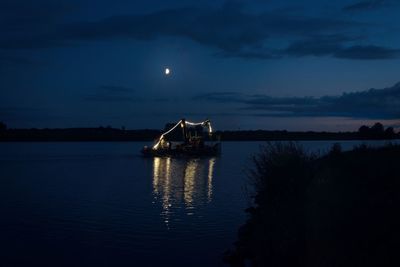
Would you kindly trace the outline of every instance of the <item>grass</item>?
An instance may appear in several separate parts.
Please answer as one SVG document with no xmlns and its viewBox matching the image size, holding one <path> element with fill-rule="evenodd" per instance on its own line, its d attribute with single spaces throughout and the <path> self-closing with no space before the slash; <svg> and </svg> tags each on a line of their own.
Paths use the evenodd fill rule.
<svg viewBox="0 0 400 267">
<path fill-rule="evenodd" d="M 398 210 L 400 202 L 400 145 L 389 145 L 379 148 L 360 146 L 350 151 L 342 152 L 339 145 L 334 145 L 327 155 L 319 156 L 306 153 L 302 147 L 295 143 L 267 143 L 255 158 L 249 176 L 254 193 L 252 207 L 247 209 L 248 220 L 239 230 L 235 249 L 225 254 L 225 260 L 233 266 L 242 266 L 247 261 L 252 266 L 399 266 L 400 260 L 397 256 L 397 249 L 400 245 Z"/>
</svg>

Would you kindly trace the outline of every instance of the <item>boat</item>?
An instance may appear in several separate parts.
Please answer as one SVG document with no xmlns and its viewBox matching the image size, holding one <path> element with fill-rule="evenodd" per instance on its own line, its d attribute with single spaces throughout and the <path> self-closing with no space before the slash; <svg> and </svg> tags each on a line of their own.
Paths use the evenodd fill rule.
<svg viewBox="0 0 400 267">
<path fill-rule="evenodd" d="M 152 157 L 175 156 L 191 157 L 214 156 L 219 156 L 221 149 L 221 145 L 220 141 L 213 141 L 213 132 L 210 120 L 207 120 L 199 122 L 192 122 L 185 119 L 181 119 L 158 138 L 152 146 L 144 146 L 141 152 L 143 156 Z M 173 137 L 174 133 L 176 138 L 177 128 L 182 130 L 181 134 L 182 140 L 176 142 Z M 208 136 L 203 136 L 203 128 L 207 128 Z"/>
</svg>

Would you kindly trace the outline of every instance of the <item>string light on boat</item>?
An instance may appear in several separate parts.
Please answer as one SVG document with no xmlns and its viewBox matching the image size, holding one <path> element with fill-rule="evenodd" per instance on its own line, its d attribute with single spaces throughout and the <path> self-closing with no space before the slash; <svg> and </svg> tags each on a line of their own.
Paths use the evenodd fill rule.
<svg viewBox="0 0 400 267">
<path fill-rule="evenodd" d="M 176 125 L 166 132 L 161 135 L 158 141 L 153 147 L 153 149 L 157 149 L 159 146 L 161 142 L 165 135 L 169 134 L 172 131 L 178 126 L 181 124 L 182 120 L 180 120 Z"/>
<path fill-rule="evenodd" d="M 201 125 L 202 126 L 208 127 L 209 131 L 209 134 L 212 134 L 212 128 L 210 120 L 206 120 L 206 121 L 196 123 L 194 122 L 186 121 L 184 122 L 188 125 L 195 126 Z"/>
<path fill-rule="evenodd" d="M 162 134 L 158 141 L 153 147 L 154 151 L 156 149 L 158 149 L 159 145 L 160 144 L 162 139 L 163 139 L 163 135 Z"/>
<path fill-rule="evenodd" d="M 212 129 L 210 120 L 208 120 L 201 122 L 193 122 L 181 120 L 179 122 L 166 132 L 161 135 L 157 142 L 152 148 L 154 150 L 158 149 L 159 146 L 164 138 L 164 136 L 168 134 L 180 125 L 182 129 L 183 128 L 185 127 L 185 125 L 195 126 L 199 126 L 200 125 L 208 128 L 209 129 L 209 133 L 211 136 L 212 132 Z"/>
<path fill-rule="evenodd" d="M 193 123 L 195 122 L 186 121 L 185 120 L 186 124 L 193 126 L 203 125 L 204 123 L 205 122 Z"/>
</svg>

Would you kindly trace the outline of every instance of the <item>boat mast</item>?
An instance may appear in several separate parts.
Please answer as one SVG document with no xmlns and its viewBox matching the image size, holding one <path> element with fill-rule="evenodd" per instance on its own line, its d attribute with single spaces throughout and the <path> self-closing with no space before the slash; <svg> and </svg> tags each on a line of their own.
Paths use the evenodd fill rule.
<svg viewBox="0 0 400 267">
<path fill-rule="evenodd" d="M 183 136 L 184 143 L 187 143 L 188 142 L 187 133 L 186 122 L 185 118 L 182 118 L 181 120 L 181 124 Z"/>
</svg>

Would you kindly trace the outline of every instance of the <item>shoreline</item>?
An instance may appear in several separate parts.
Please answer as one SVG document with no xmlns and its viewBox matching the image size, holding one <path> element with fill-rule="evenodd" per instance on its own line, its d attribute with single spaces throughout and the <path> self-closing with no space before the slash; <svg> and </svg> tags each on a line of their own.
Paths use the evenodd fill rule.
<svg viewBox="0 0 400 267">
<path fill-rule="evenodd" d="M 119 142 L 134 141 L 151 142 L 158 138 L 162 133 L 162 131 L 150 129 L 129 130 L 112 128 L 98 127 L 100 128 L 76 128 L 54 129 L 11 129 L 0 131 L 0 142 L 50 142 L 54 141 L 58 142 L 62 141 L 69 142 Z M 358 131 L 350 132 L 335 132 L 295 131 L 277 130 L 273 131 L 261 130 L 253 130 L 241 131 L 216 131 L 210 136 L 206 136 L 206 141 L 215 141 L 220 140 L 224 142 L 235 141 L 357 141 L 380 140 L 396 140 L 400 139 L 400 133 L 384 131 L 378 132 L 362 132 Z M 178 141 L 175 138 L 170 141 Z"/>
</svg>

